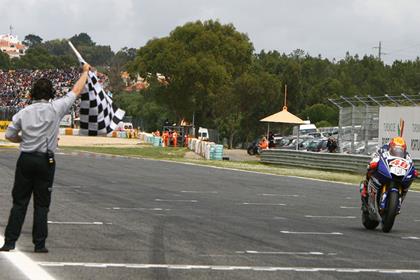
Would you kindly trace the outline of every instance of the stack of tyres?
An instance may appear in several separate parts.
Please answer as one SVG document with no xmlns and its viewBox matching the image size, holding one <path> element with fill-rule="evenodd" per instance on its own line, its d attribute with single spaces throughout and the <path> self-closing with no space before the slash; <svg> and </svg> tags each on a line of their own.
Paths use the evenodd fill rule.
<svg viewBox="0 0 420 280">
<path fill-rule="evenodd" d="M 158 146 L 162 146 L 162 139 L 163 138 L 159 137 L 154 136 L 153 139 L 153 146 L 160 147 Z"/>
<path fill-rule="evenodd" d="M 213 145 L 214 148 L 212 159 L 217 160 L 222 160 L 223 156 L 223 145 Z"/>
</svg>

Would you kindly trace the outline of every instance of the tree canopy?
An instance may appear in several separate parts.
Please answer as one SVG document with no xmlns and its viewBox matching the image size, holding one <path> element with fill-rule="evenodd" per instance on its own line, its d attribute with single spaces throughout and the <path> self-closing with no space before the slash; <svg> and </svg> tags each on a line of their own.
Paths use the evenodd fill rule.
<svg viewBox="0 0 420 280">
<path fill-rule="evenodd" d="M 150 131 L 162 128 L 164 120 L 176 122 L 185 119 L 191 122 L 194 117 L 195 125 L 218 129 L 222 136 L 228 138 L 231 145 L 237 142 L 245 142 L 265 132 L 265 126 L 259 120 L 282 109 L 284 97 L 283 87 L 288 84 L 288 107 L 289 111 L 320 126 L 336 126 L 338 121 L 338 109 L 327 100 L 341 96 L 392 95 L 403 93 L 417 95 L 420 91 L 420 59 L 409 61 L 396 61 L 391 65 L 386 65 L 375 57 L 369 55 L 361 56 L 347 53 L 342 60 L 329 60 L 320 56 L 313 57 L 299 49 L 287 54 L 272 50 L 255 52 L 252 43 L 246 34 L 240 32 L 231 24 L 222 24 L 217 20 L 191 22 L 177 27 L 166 37 L 152 39 L 144 46 L 137 50 L 125 48 L 114 54 L 109 46 L 97 45 L 87 33 L 77 34 L 70 38 L 88 62 L 95 66 L 109 66 L 109 78 L 115 101 L 132 116 L 143 120 L 142 128 Z M 29 47 L 27 54 L 20 59 L 10 59 L 4 53 L 0 53 L 0 69 L 31 68 L 29 69 L 62 68 L 78 65 L 76 59 L 64 39 L 45 41 L 37 35 L 30 34 L 25 37 L 25 42 Z M 126 93 L 119 72 L 128 70 L 133 80 L 139 76 L 148 79 L 150 86 L 138 92 Z M 157 73 L 166 78 L 164 83 L 158 82 L 156 78 Z"/>
</svg>

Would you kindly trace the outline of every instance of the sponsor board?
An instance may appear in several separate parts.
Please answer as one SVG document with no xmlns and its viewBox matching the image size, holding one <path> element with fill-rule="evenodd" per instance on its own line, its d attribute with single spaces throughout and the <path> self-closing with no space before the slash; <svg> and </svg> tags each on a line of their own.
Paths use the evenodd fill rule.
<svg viewBox="0 0 420 280">
<path fill-rule="evenodd" d="M 407 149 L 413 158 L 420 159 L 420 107 L 380 107 L 379 116 L 379 144 L 380 146 L 389 142 L 391 138 L 401 135 L 406 141 L 407 145 Z"/>
<path fill-rule="evenodd" d="M 60 123 L 60 127 L 71 127 L 71 123 L 72 119 L 71 114 L 69 114 L 65 115 L 61 120 Z"/>
<path fill-rule="evenodd" d="M 0 121 L 0 132 L 2 132 L 6 131 L 7 128 L 10 122 L 11 121 Z"/>
</svg>

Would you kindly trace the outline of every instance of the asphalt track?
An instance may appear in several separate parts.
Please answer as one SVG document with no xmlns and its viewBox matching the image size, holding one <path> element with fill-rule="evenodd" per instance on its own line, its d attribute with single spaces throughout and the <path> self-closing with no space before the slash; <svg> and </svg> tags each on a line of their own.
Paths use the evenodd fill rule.
<svg viewBox="0 0 420 280">
<path fill-rule="evenodd" d="M 409 192 L 401 215 L 397 217 L 393 232 L 386 234 L 379 230 L 367 231 L 361 226 L 358 187 L 354 186 L 296 178 L 276 176 L 149 160 L 81 155 L 57 155 L 57 170 L 49 221 L 50 236 L 47 241 L 50 254 L 34 254 L 31 242 L 32 212 L 30 205 L 22 235 L 18 243 L 18 253 L 0 253 L 0 279 L 34 279 L 25 277 L 18 259 L 13 266 L 10 259 L 19 253 L 28 258 L 54 279 L 253 279 L 420 279 L 420 193 Z M 0 150 L 0 234 L 4 230 L 11 204 L 10 197 L 17 152 L 13 150 Z"/>
</svg>

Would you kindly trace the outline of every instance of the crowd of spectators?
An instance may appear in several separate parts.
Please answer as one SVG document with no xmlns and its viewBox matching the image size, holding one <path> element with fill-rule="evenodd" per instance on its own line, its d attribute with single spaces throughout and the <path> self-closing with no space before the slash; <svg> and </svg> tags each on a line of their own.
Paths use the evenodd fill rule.
<svg viewBox="0 0 420 280">
<path fill-rule="evenodd" d="M 67 93 L 79 76 L 78 69 L 74 68 L 65 70 L 60 69 L 40 70 L 16 70 L 4 71 L 0 70 L 0 107 L 6 107 L 16 109 L 20 109 L 26 106 L 30 102 L 28 97 L 33 82 L 42 77 L 50 79 L 55 87 L 57 97 L 61 96 Z"/>
<path fill-rule="evenodd" d="M 72 68 L 68 69 L 29 70 L 27 69 L 12 70 L 6 71 L 0 69 L 0 115 L 1 119 L 10 119 L 12 115 L 29 104 L 30 102 L 29 95 L 33 82 L 42 77 L 50 79 L 54 86 L 56 93 L 56 97 L 60 97 L 66 94 L 72 87 L 80 75 L 78 68 Z M 106 85 L 108 81 L 108 77 L 102 73 L 97 73 L 100 82 Z M 79 106 L 80 101 L 78 99 L 73 108 L 75 113 L 75 117 L 78 118 Z"/>
</svg>

